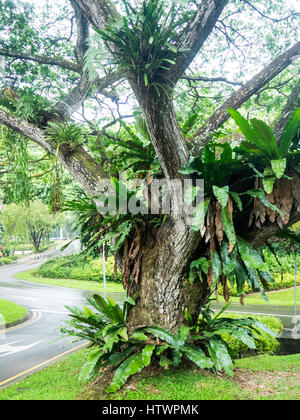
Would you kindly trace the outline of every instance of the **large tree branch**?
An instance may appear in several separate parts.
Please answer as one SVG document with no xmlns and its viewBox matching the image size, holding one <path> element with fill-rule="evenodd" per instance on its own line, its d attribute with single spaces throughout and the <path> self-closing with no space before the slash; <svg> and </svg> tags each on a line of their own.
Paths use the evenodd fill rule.
<svg viewBox="0 0 300 420">
<path fill-rule="evenodd" d="M 282 230 L 278 224 L 269 222 L 264 226 L 260 229 L 256 228 L 251 229 L 248 233 L 242 235 L 256 248 L 265 245 L 270 239 L 275 238 L 278 233 Z M 300 212 L 295 209 L 291 215 L 288 224 L 284 227 L 288 227 L 300 221 Z"/>
<path fill-rule="evenodd" d="M 82 69 L 84 64 L 84 58 L 89 46 L 89 24 L 87 19 L 78 6 L 73 0 L 70 1 L 75 12 L 76 25 L 77 29 L 77 37 L 75 51 L 77 61 Z"/>
<path fill-rule="evenodd" d="M 199 129 L 195 135 L 195 139 L 203 145 L 207 143 L 210 139 L 210 134 L 222 126 L 230 117 L 227 111 L 228 108 L 238 109 L 243 104 L 255 93 L 281 72 L 299 57 L 300 53 L 300 42 L 299 42 L 275 59 L 260 72 L 230 96 L 222 106 L 218 108 L 203 126 Z"/>
<path fill-rule="evenodd" d="M 65 98 L 57 103 L 54 108 L 54 112 L 60 115 L 61 119 L 69 118 L 81 105 L 88 97 L 92 97 L 95 92 L 99 93 L 109 98 L 114 101 L 116 100 L 116 96 L 114 92 L 109 91 L 106 89 L 121 78 L 121 72 L 116 71 L 94 81 L 90 80 L 89 74 L 86 72 L 82 74 L 81 78 L 78 83 L 69 93 Z"/>
<path fill-rule="evenodd" d="M 187 26 L 180 38 L 177 44 L 178 49 L 185 51 L 177 57 L 175 65 L 171 69 L 169 77 L 176 83 L 191 63 L 199 51 L 210 34 L 228 1 L 229 0 L 203 0 L 198 7 L 198 9 L 192 21 Z"/>
<path fill-rule="evenodd" d="M 79 7 L 85 15 L 92 25 L 100 29 L 102 29 L 109 24 L 110 19 L 120 17 L 112 1 L 110 0 L 73 0 Z"/>
<path fill-rule="evenodd" d="M 242 86 L 242 83 L 233 81 L 231 81 L 223 77 L 211 77 L 195 76 L 191 76 L 186 74 L 180 77 L 181 80 L 186 80 L 190 82 L 209 82 L 207 83 L 221 82 L 235 86 Z"/>
<path fill-rule="evenodd" d="M 24 52 L 18 52 L 8 50 L 1 48 L 0 51 L 0 56 L 10 57 L 23 60 L 32 61 L 42 64 L 57 66 L 64 69 L 70 70 L 77 73 L 81 73 L 81 67 L 78 63 L 58 57 L 53 57 L 44 55 L 32 54 Z"/>
<path fill-rule="evenodd" d="M 106 174 L 98 163 L 81 147 L 70 148 L 68 147 L 65 148 L 61 146 L 59 149 L 59 153 L 58 157 L 63 166 L 64 166 L 85 189 L 87 192 L 93 196 L 98 195 L 101 191 L 101 179 L 106 176 Z M 17 118 L 13 115 L 0 108 L 0 123 L 20 134 L 28 138 L 50 153 L 55 156 L 57 150 L 57 146 L 54 141 L 47 139 L 43 131 L 39 128 Z"/>
</svg>

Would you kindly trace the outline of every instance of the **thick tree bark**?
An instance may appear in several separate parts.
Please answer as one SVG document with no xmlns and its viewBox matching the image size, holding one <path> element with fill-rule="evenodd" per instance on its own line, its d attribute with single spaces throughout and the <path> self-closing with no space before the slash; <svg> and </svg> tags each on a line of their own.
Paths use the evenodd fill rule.
<svg viewBox="0 0 300 420">
<path fill-rule="evenodd" d="M 143 252 L 143 257 L 141 265 L 139 282 L 137 286 L 132 289 L 132 294 L 136 301 L 136 306 L 132 308 L 129 317 L 129 323 L 136 325 L 159 325 L 171 330 L 176 330 L 183 320 L 185 308 L 192 314 L 199 312 L 199 305 L 205 298 L 206 289 L 201 288 L 198 284 L 193 285 L 188 282 L 189 265 L 201 239 L 200 234 L 191 230 L 186 224 L 183 217 L 179 217 L 175 219 L 171 219 L 162 226 L 154 238 L 148 231 L 144 239 Z"/>
</svg>

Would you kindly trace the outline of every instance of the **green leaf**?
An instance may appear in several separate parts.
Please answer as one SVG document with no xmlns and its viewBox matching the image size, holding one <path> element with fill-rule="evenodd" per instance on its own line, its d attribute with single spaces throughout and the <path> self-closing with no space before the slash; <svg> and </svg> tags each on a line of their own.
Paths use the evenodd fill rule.
<svg viewBox="0 0 300 420">
<path fill-rule="evenodd" d="M 264 191 L 260 189 L 255 189 L 257 190 L 249 190 L 242 194 L 245 195 L 249 195 L 254 198 L 258 198 L 266 207 L 268 207 L 277 212 L 280 214 L 283 214 L 277 207 L 269 202 L 265 196 L 265 195 Z"/>
<path fill-rule="evenodd" d="M 243 238 L 237 237 L 237 243 L 240 255 L 243 261 L 247 263 L 251 269 L 259 269 L 263 271 L 267 271 L 268 269 L 267 265 L 263 262 L 262 258 L 258 251 L 257 251 L 245 240 Z"/>
<path fill-rule="evenodd" d="M 185 318 L 187 322 L 191 325 L 193 324 L 193 319 L 187 308 L 185 310 Z"/>
<path fill-rule="evenodd" d="M 153 326 L 145 329 L 146 332 L 152 334 L 154 337 L 159 338 L 175 348 L 178 347 L 178 343 L 175 336 L 173 334 L 166 330 L 160 327 Z"/>
<path fill-rule="evenodd" d="M 112 381 L 110 385 L 106 390 L 107 393 L 117 392 L 126 382 L 129 377 L 141 371 L 144 367 L 142 356 L 142 353 L 135 353 L 127 358 L 118 368 L 116 371 Z"/>
<path fill-rule="evenodd" d="M 238 193 L 230 192 L 230 194 L 233 199 L 237 205 L 240 212 L 242 212 L 243 208 L 242 200 L 241 199 L 239 194 Z"/>
<path fill-rule="evenodd" d="M 100 368 L 101 360 L 103 355 L 103 351 L 102 350 L 98 350 L 90 356 L 90 360 L 86 363 L 84 365 L 80 373 L 79 377 L 79 381 L 83 381 L 85 382 L 91 379 L 97 373 L 97 369 Z"/>
<path fill-rule="evenodd" d="M 130 347 L 122 353 L 118 352 L 111 354 L 107 361 L 107 364 L 114 366 L 117 366 L 127 358 L 136 348 L 137 347 L 134 346 Z"/>
<path fill-rule="evenodd" d="M 159 364 L 161 364 L 159 365 L 165 369 L 168 369 L 171 364 L 172 366 L 172 362 L 167 356 L 166 357 L 163 353 L 160 358 Z"/>
<path fill-rule="evenodd" d="M 236 258 L 231 256 L 229 253 L 229 247 L 227 242 L 225 241 L 223 241 L 221 248 L 221 256 L 223 268 L 223 272 L 225 276 L 227 276 L 234 271 L 236 264 Z"/>
<path fill-rule="evenodd" d="M 165 343 L 164 345 L 158 346 L 156 348 L 156 355 L 158 356 L 164 352 L 165 350 L 169 348 L 169 345 Z"/>
<path fill-rule="evenodd" d="M 225 373 L 231 376 L 233 376 L 233 363 L 230 355 L 224 343 L 220 340 L 216 338 L 211 338 L 207 344 L 207 347 L 210 355 L 214 363 L 217 370 L 224 370 Z"/>
<path fill-rule="evenodd" d="M 248 334 L 245 330 L 241 329 L 234 329 L 232 328 L 229 333 L 231 335 L 235 338 L 240 341 L 249 348 L 252 349 L 256 349 L 256 345 L 254 341 Z"/>
<path fill-rule="evenodd" d="M 157 345 L 146 345 L 142 351 L 142 361 L 145 367 L 149 366 L 149 363 L 150 365 L 152 355 L 156 346 Z"/>
<path fill-rule="evenodd" d="M 271 194 L 273 192 L 274 184 L 276 180 L 276 177 L 268 176 L 267 176 L 262 179 L 264 189 L 267 194 Z"/>
<path fill-rule="evenodd" d="M 191 345 L 187 344 L 181 348 L 180 350 L 184 353 L 186 357 L 195 363 L 198 367 L 202 369 L 209 368 L 213 367 L 213 363 L 210 358 L 207 357 L 202 350 Z"/>
<path fill-rule="evenodd" d="M 192 228 L 194 231 L 198 231 L 202 229 L 204 224 L 205 217 L 207 212 L 210 201 L 210 198 L 209 198 L 204 201 L 204 202 L 199 204 L 196 209 L 193 220 Z"/>
<path fill-rule="evenodd" d="M 229 214 L 227 207 L 223 207 L 221 211 L 222 217 L 223 228 L 226 235 L 230 243 L 232 243 L 234 246 L 236 242 L 236 236 L 234 226 Z"/>
<path fill-rule="evenodd" d="M 222 272 L 222 268 L 220 259 L 218 254 L 217 251 L 215 251 L 213 252 L 212 261 L 212 269 L 214 277 L 214 281 L 212 285 L 211 284 L 211 289 L 213 289 L 217 284 L 220 276 Z"/>
<path fill-rule="evenodd" d="M 275 157 L 279 156 L 279 151 L 276 139 L 270 127 L 263 121 L 254 118 L 251 121 L 252 126 L 254 127 L 255 131 L 259 136 L 262 141 L 263 146 L 266 153 L 271 157 Z"/>
<path fill-rule="evenodd" d="M 277 337 L 277 333 L 270 329 L 263 323 L 257 320 L 253 319 L 253 326 L 261 330 L 274 337 Z"/>
<path fill-rule="evenodd" d="M 227 206 L 229 195 L 229 185 L 222 187 L 213 186 L 213 191 L 216 198 L 223 208 Z"/>
<path fill-rule="evenodd" d="M 300 127 L 300 107 L 294 111 L 294 112 L 291 118 L 287 124 L 280 141 L 279 152 L 280 152 L 280 156 L 284 157 L 286 156 L 291 145 L 292 141 Z"/>
<path fill-rule="evenodd" d="M 173 364 L 174 366 L 178 366 L 181 362 L 182 357 L 182 353 L 179 349 L 175 349 L 173 352 Z"/>
<path fill-rule="evenodd" d="M 144 75 L 144 79 L 145 87 L 149 86 L 148 85 L 148 77 L 146 73 Z"/>
<path fill-rule="evenodd" d="M 237 111 L 231 108 L 230 107 L 227 111 L 231 116 L 234 120 L 246 138 L 248 142 L 249 142 L 256 145 L 256 137 L 255 132 L 247 120 Z"/>
<path fill-rule="evenodd" d="M 134 332 L 130 335 L 129 339 L 139 340 L 142 341 L 146 341 L 148 340 L 148 336 L 146 335 L 142 332 Z"/>
<path fill-rule="evenodd" d="M 123 302 L 124 303 L 128 303 L 133 306 L 135 306 L 135 301 L 130 297 L 126 297 Z"/>
<path fill-rule="evenodd" d="M 281 158 L 283 159 L 271 160 L 271 165 L 274 172 L 277 178 L 278 179 L 282 178 L 286 169 L 286 167 L 287 163 L 286 158 Z"/>
<path fill-rule="evenodd" d="M 177 347 L 178 347 L 182 346 L 185 342 L 190 333 L 190 328 L 184 325 L 181 325 L 175 337 L 177 341 Z"/>
</svg>

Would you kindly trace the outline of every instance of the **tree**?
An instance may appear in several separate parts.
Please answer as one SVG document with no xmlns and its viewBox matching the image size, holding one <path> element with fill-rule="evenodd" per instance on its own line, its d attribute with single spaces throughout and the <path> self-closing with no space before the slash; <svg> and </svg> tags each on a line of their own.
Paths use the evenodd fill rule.
<svg viewBox="0 0 300 420">
<path fill-rule="evenodd" d="M 27 237 L 33 245 L 36 252 L 40 252 L 42 244 L 56 226 L 57 227 L 59 223 L 58 218 L 50 214 L 47 206 L 43 204 L 40 200 L 35 200 L 37 201 L 30 202 L 28 206 L 12 204 L 9 205 L 4 208 L 1 213 L 1 218 L 6 229 L 7 243 L 10 237 L 20 238 L 26 243 Z"/>
<path fill-rule="evenodd" d="M 24 12 L 14 14 L 11 7 L 4 20 L 13 19 L 15 31 L 1 41 L 0 54 L 4 57 L 9 78 L 16 81 L 3 95 L 7 108 L 0 108 L 0 123 L 9 129 L 26 137 L 58 159 L 92 197 L 98 196 L 103 192 L 101 180 L 111 174 L 110 159 L 102 143 L 105 135 L 113 141 L 117 137 L 107 132 L 107 125 L 117 124 L 124 116 L 120 115 L 100 129 L 87 118 L 84 112 L 84 104 L 92 97 L 100 107 L 104 100 L 109 104 L 122 102 L 118 96 L 124 94 L 124 86 L 118 93 L 117 84 L 124 80 L 128 84 L 141 112 L 162 171 L 170 189 L 174 179 L 184 180 L 191 170 L 186 166 L 205 149 L 208 165 L 219 155 L 204 147 L 223 135 L 220 130 L 230 117 L 229 108 L 236 110 L 257 96 L 257 103 L 268 89 L 273 91 L 285 85 L 290 95 L 273 129 L 278 143 L 288 121 L 299 104 L 299 81 L 293 77 L 293 71 L 286 73 L 299 55 L 300 43 L 291 44 L 297 28 L 296 13 L 279 14 L 284 3 L 277 0 L 269 10 L 261 1 L 243 1 L 209 0 L 186 2 L 152 0 L 139 2 L 100 0 L 72 0 L 61 13 L 57 19 L 72 15 L 70 36 L 60 27 L 62 36 L 56 40 L 47 33 L 44 37 L 30 25 Z M 210 207 L 205 238 L 189 225 L 186 214 L 169 217 L 156 229 L 147 219 L 131 225 L 132 229 L 119 251 L 119 261 L 123 261 L 123 271 L 126 279 L 135 279 L 128 293 L 135 297 L 136 305 L 129 314 L 129 321 L 136 325 L 160 325 L 175 331 L 182 321 L 186 307 L 192 317 L 196 317 L 209 298 L 217 280 L 221 279 L 226 290 L 226 283 L 220 258 L 221 248 L 212 240 L 215 235 L 216 213 L 221 214 L 218 197 L 223 196 L 223 226 L 230 240 L 233 201 L 227 192 L 246 193 L 228 177 L 228 185 L 214 185 L 210 187 L 229 188 L 221 191 L 215 189 L 214 205 Z M 284 226 L 288 226 L 300 219 L 298 192 L 299 176 L 294 170 L 292 177 L 276 180 L 277 191 L 289 190 L 288 211 L 280 204 L 286 215 L 283 219 L 265 211 L 265 193 L 260 182 L 264 176 L 274 179 L 274 173 L 261 175 L 252 170 L 247 175 L 252 200 L 237 218 L 236 235 L 240 238 L 239 249 L 244 249 L 245 241 L 257 248 L 271 238 Z M 203 65 L 209 69 L 205 48 L 208 44 L 216 56 L 224 52 L 224 41 L 247 60 L 247 47 L 251 53 L 260 45 L 253 46 L 246 25 L 233 19 L 243 13 L 243 8 L 272 27 L 262 46 L 271 61 L 245 83 L 211 75 L 203 71 L 192 74 L 190 70 L 197 70 L 197 58 L 204 51 Z M 196 83 L 207 82 L 240 86 L 209 116 L 205 108 L 191 137 L 191 129 L 186 131 L 179 124 L 176 95 L 183 97 L 189 106 L 191 99 L 183 93 L 189 85 L 200 104 L 201 98 Z M 24 116 L 24 108 L 19 106 L 17 82 L 32 83 L 38 90 L 50 78 L 56 82 L 50 96 L 60 91 L 56 102 L 34 104 L 32 112 Z M 67 122 L 79 107 L 83 108 L 82 117 L 97 135 L 99 156 L 95 156 L 91 144 L 74 130 L 65 137 L 66 127 L 72 128 L 72 123 Z M 192 261 L 209 261 L 210 266 L 202 272 L 203 281 L 187 282 Z M 96 59 L 91 54 L 95 38 L 106 52 L 97 49 L 97 54 L 108 69 L 106 75 L 102 65 L 99 74 L 92 64 Z M 257 125 L 249 129 L 264 136 L 263 143 L 275 138 L 263 123 L 253 123 Z M 249 216 L 254 204 L 256 226 L 248 227 Z M 282 40 L 282 24 L 289 22 L 289 37 Z M 71 42 L 75 20 L 77 37 L 74 55 Z M 209 110 L 213 109 L 216 103 L 205 98 Z M 22 50 L 30 35 L 31 41 L 29 49 Z M 52 68 L 59 69 L 61 80 L 53 74 Z M 238 116 L 232 113 L 241 127 L 246 127 Z M 49 125 L 56 130 L 56 135 L 49 135 Z M 219 87 L 220 97 L 229 92 Z M 244 25 L 247 30 L 242 34 L 239 25 Z M 249 272 L 258 266 L 250 263 Z M 49 48 L 58 54 L 46 54 Z M 284 81 L 278 80 L 283 74 L 287 77 Z M 253 135 L 248 145 L 256 142 Z M 267 163 L 281 159 L 272 157 Z M 229 241 L 229 249 L 237 245 Z M 275 45 L 276 35 L 281 41 Z M 237 206 L 241 204 L 236 194 Z M 97 32 L 91 35 L 91 27 Z M 65 92 L 65 85 L 71 89 Z"/>
</svg>

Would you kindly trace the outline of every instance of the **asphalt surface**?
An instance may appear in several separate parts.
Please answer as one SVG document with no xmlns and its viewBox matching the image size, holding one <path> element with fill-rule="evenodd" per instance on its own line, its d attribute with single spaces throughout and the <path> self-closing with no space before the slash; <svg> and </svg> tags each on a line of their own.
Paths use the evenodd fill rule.
<svg viewBox="0 0 300 420">
<path fill-rule="evenodd" d="M 68 312 L 64 305 L 83 307 L 86 302 L 86 298 L 91 296 L 96 292 L 32 283 L 15 279 L 14 274 L 36 268 L 41 262 L 31 262 L 4 266 L 0 267 L 0 298 L 10 300 L 27 308 L 30 312 L 30 318 L 24 324 L 5 330 L 0 330 L 0 389 L 40 369 L 77 349 L 87 344 L 83 342 L 72 343 L 70 338 L 66 338 L 55 341 L 54 340 L 61 336 L 59 329 L 68 318 Z M 118 301 L 122 300 L 122 294 L 108 294 Z"/>
</svg>

